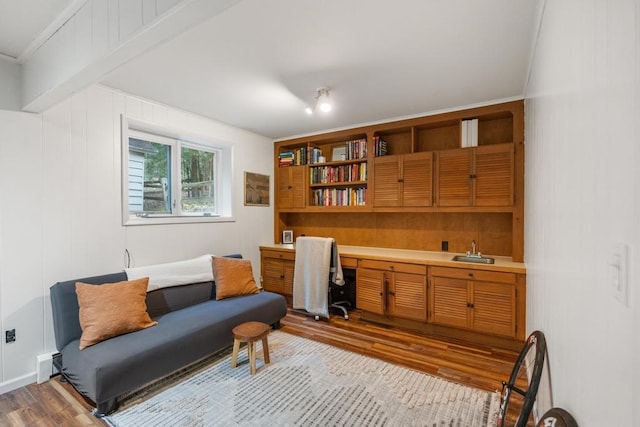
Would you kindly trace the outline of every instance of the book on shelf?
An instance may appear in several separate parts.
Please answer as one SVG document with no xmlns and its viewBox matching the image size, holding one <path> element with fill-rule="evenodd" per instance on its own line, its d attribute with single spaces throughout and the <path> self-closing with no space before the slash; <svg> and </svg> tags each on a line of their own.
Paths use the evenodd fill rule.
<svg viewBox="0 0 640 427">
<path fill-rule="evenodd" d="M 310 164 L 314 164 L 319 163 L 320 159 L 321 156 L 322 158 L 322 151 L 320 148 L 316 147 L 312 147 L 310 150 L 310 154 L 309 161 Z"/>
<path fill-rule="evenodd" d="M 474 147 L 478 147 L 478 119 L 469 119 L 467 120 L 462 120 L 461 125 L 461 148 Z"/>
<path fill-rule="evenodd" d="M 292 151 L 287 151 L 279 153 L 279 167 L 295 166 L 304 165 L 308 163 L 307 157 L 308 153 L 307 147 L 303 146 L 297 148 Z"/>
<path fill-rule="evenodd" d="M 345 160 L 350 160 L 365 159 L 367 155 L 367 142 L 366 138 L 361 138 L 363 139 L 359 139 L 346 142 L 346 156 Z"/>
<path fill-rule="evenodd" d="M 387 153 L 387 141 L 383 140 L 380 136 L 375 136 L 374 139 L 374 156 L 376 157 L 385 156 Z"/>
<path fill-rule="evenodd" d="M 294 153 L 290 151 L 286 151 L 288 152 L 281 152 L 279 155 L 279 165 L 280 167 L 284 167 L 293 165 L 294 161 Z"/>
<path fill-rule="evenodd" d="M 333 166 L 329 165 L 323 166 L 314 165 L 310 170 L 310 184 L 343 183 L 365 181 L 367 180 L 367 163 L 354 163 L 356 164 L 340 165 Z"/>
<path fill-rule="evenodd" d="M 347 189 L 329 188 L 317 189 L 313 190 L 312 199 L 312 205 L 317 206 L 362 206 L 366 205 L 367 194 L 367 190 L 364 186 L 360 188 L 345 188 Z"/>
<path fill-rule="evenodd" d="M 338 145 L 333 147 L 331 160 L 335 162 L 340 161 L 344 161 L 366 159 L 367 155 L 367 142 L 366 138 L 362 138 L 345 142 L 344 144 Z"/>
</svg>

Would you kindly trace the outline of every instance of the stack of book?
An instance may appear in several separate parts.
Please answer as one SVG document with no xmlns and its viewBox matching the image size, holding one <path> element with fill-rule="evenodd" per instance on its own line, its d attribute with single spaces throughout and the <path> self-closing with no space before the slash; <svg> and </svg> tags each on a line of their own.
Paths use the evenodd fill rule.
<svg viewBox="0 0 640 427">
<path fill-rule="evenodd" d="M 285 152 L 283 152 L 279 154 L 279 167 L 285 167 L 290 166 L 294 164 L 294 158 L 295 156 L 293 152 L 289 151 Z"/>
<path fill-rule="evenodd" d="M 293 151 L 280 152 L 279 157 L 279 166 L 282 167 L 303 165 L 307 164 L 307 147 L 303 146 L 296 149 Z"/>
<path fill-rule="evenodd" d="M 314 164 L 314 163 L 318 163 L 320 158 L 322 155 L 322 151 L 320 148 L 316 147 L 312 147 L 310 151 L 310 159 L 309 163 Z"/>
<path fill-rule="evenodd" d="M 311 184 L 320 184 L 337 183 L 367 181 L 367 163 L 348 164 L 347 165 L 314 167 L 310 168 L 310 180 Z"/>
<path fill-rule="evenodd" d="M 474 147 L 478 146 L 478 119 L 470 119 L 468 120 L 462 120 L 461 144 L 461 148 Z"/>
<path fill-rule="evenodd" d="M 359 140 L 354 140 L 346 142 L 346 153 L 345 151 L 346 156 L 345 160 L 351 160 L 362 159 L 366 158 L 367 154 L 367 139 L 357 139 Z"/>
<path fill-rule="evenodd" d="M 374 155 L 377 157 L 383 156 L 387 154 L 387 142 L 384 140 L 379 136 L 375 136 L 374 139 Z"/>
<path fill-rule="evenodd" d="M 335 188 L 323 189 L 317 189 L 313 191 L 311 203 L 315 206 L 362 206 L 366 205 L 366 198 L 367 189 L 363 187 L 364 188 L 357 188 L 339 189 Z"/>
</svg>

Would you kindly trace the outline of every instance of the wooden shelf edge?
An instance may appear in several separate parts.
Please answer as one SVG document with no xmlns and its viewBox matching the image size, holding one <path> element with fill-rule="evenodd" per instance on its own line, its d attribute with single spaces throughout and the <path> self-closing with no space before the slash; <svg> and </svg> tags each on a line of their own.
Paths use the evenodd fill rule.
<svg viewBox="0 0 640 427">
<path fill-rule="evenodd" d="M 429 207 L 383 207 L 361 206 L 309 206 L 305 208 L 279 209 L 276 214 L 287 213 L 307 213 L 330 212 L 347 212 L 351 211 L 360 213 L 364 212 L 377 213 L 513 213 L 515 208 L 511 206 L 503 207 L 439 207 L 435 206 Z"/>
</svg>

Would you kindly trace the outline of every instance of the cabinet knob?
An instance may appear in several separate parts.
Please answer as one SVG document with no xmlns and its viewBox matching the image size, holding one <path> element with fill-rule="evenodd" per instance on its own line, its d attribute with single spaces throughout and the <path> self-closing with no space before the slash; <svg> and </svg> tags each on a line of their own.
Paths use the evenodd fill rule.
<svg viewBox="0 0 640 427">
<path fill-rule="evenodd" d="M 467 307 L 470 308 L 474 308 L 474 304 L 472 303 L 467 303 Z"/>
<path fill-rule="evenodd" d="M 403 183 L 405 181 L 401 178 L 399 178 L 398 181 L 399 183 Z"/>
<path fill-rule="evenodd" d="M 395 296 L 395 292 L 391 291 L 387 293 L 390 294 L 388 295 Z"/>
<path fill-rule="evenodd" d="M 474 277 L 473 273 L 468 273 L 468 276 L 472 278 Z"/>
</svg>

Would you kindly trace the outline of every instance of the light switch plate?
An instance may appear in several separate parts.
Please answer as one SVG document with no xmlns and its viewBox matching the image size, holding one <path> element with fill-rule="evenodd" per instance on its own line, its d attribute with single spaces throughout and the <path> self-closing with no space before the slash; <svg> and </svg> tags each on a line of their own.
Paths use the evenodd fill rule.
<svg viewBox="0 0 640 427">
<path fill-rule="evenodd" d="M 626 307 L 628 304 L 628 245 L 624 244 L 619 244 L 615 246 L 610 266 L 611 266 L 612 281 L 611 284 L 614 297 Z"/>
</svg>

